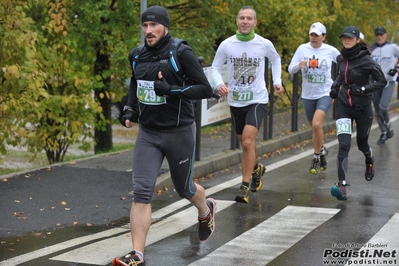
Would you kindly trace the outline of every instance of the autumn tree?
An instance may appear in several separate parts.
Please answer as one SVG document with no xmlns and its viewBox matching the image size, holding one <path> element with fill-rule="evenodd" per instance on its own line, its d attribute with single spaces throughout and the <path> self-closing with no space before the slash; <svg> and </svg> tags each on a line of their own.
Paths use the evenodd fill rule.
<svg viewBox="0 0 399 266">
<path fill-rule="evenodd" d="M 5 155 L 7 150 L 6 144 L 14 146 L 21 145 L 23 140 L 29 139 L 32 135 L 29 127 L 37 114 L 37 110 L 40 105 L 40 101 L 47 98 L 48 94 L 44 88 L 45 73 L 41 70 L 41 65 L 36 48 L 36 43 L 38 39 L 38 34 L 32 30 L 33 20 L 25 14 L 25 10 L 29 10 L 32 6 L 28 1 L 7 0 L 2 0 L 0 5 L 0 79 L 0 152 Z"/>
<path fill-rule="evenodd" d="M 130 77 L 131 71 L 127 58 L 129 51 L 140 43 L 140 1 L 104 0 L 3 0 L 0 4 L 0 68 L 0 151 L 4 154 L 7 150 L 6 145 L 27 145 L 32 153 L 45 150 L 50 163 L 62 161 L 68 148 L 76 142 L 82 150 L 88 150 L 94 139 L 95 152 L 104 152 L 112 148 L 112 123 L 110 115 L 111 101 L 126 93 L 125 81 Z M 284 1 L 266 0 L 259 1 L 189 0 L 163 0 L 159 1 L 147 1 L 147 6 L 161 5 L 167 8 L 171 17 L 170 31 L 173 37 L 186 39 L 197 55 L 205 56 L 205 64 L 210 64 L 221 41 L 234 34 L 237 29 L 235 21 L 238 10 L 245 5 L 251 5 L 257 12 L 258 24 L 255 31 L 274 43 L 284 62 L 288 63 L 299 44 L 309 41 L 308 33 L 309 27 L 315 21 L 321 21 L 327 28 L 327 42 L 339 49 L 343 47 L 338 36 L 346 25 L 357 25 L 371 44 L 374 40 L 373 31 L 376 26 L 383 25 L 391 35 L 399 29 L 399 1 L 327 0 Z"/>
</svg>

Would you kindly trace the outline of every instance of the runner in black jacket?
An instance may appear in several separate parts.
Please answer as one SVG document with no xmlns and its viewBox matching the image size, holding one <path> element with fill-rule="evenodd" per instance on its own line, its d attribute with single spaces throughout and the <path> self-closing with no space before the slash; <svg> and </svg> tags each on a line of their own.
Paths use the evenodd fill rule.
<svg viewBox="0 0 399 266">
<path fill-rule="evenodd" d="M 188 79 L 181 78 L 173 68 L 170 58 L 171 45 L 173 40 L 168 32 L 170 21 L 168 12 L 165 8 L 158 6 L 152 6 L 142 13 L 141 19 L 145 42 L 144 48 L 134 48 L 129 55 L 129 60 L 133 70 L 130 84 L 128 105 L 124 109 L 125 114 L 120 121 L 123 125 L 130 128 L 137 114 L 140 126 L 133 153 L 133 189 L 134 197 L 130 213 L 130 221 L 133 251 L 123 257 L 114 259 L 111 265 L 145 265 L 144 252 L 146 239 L 151 223 L 151 200 L 161 165 L 165 156 L 168 162 L 172 180 L 179 196 L 187 199 L 197 208 L 199 225 L 198 235 L 199 241 L 204 241 L 214 232 L 215 223 L 216 202 L 212 199 L 205 199 L 205 189 L 198 184 L 193 182 L 193 171 L 195 148 L 195 120 L 192 99 L 212 98 L 212 89 L 195 54 L 188 45 L 181 44 L 177 52 L 181 68 Z M 132 57 L 138 54 L 138 62 Z"/>
<path fill-rule="evenodd" d="M 368 139 L 373 119 L 372 100 L 372 92 L 383 89 L 387 83 L 384 75 L 379 65 L 371 59 L 368 45 L 360 37 L 360 32 L 355 26 L 348 26 L 343 31 L 340 37 L 344 46 L 341 51 L 341 55 L 338 56 L 337 61 L 339 73 L 331 88 L 330 96 L 334 99 L 338 98 L 338 105 L 336 117 L 337 133 L 339 144 L 339 149 L 337 158 L 338 176 L 339 182 L 334 185 L 331 189 L 331 194 L 339 200 L 346 200 L 346 174 L 348 167 L 348 155 L 351 145 L 351 138 L 353 122 L 356 121 L 357 131 L 357 142 L 358 148 L 365 156 L 366 169 L 365 174 L 365 179 L 370 182 L 374 176 L 372 148 L 368 143 Z"/>
</svg>

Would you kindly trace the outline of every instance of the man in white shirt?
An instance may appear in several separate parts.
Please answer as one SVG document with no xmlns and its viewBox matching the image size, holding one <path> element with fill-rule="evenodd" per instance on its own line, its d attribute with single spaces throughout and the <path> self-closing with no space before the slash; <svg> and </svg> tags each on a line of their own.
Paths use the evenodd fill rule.
<svg viewBox="0 0 399 266">
<path fill-rule="evenodd" d="M 274 46 L 270 41 L 255 33 L 254 29 L 257 23 L 256 12 L 252 7 L 246 6 L 240 9 L 236 18 L 236 22 L 238 29 L 236 34 L 223 41 L 219 46 L 212 64 L 212 76 L 216 84 L 219 94 L 222 96 L 226 95 L 229 103 L 236 134 L 241 144 L 243 152 L 243 156 L 241 165 L 242 169 L 242 182 L 238 194 L 235 199 L 237 202 L 248 203 L 249 199 L 249 190 L 256 192 L 260 190 L 262 186 L 262 177 L 266 170 L 266 167 L 257 162 L 256 145 L 256 139 L 259 129 L 267 110 L 268 96 L 268 92 L 264 76 L 266 67 L 265 62 L 266 56 L 272 64 L 272 71 L 274 87 L 277 93 L 281 93 L 283 90 L 281 83 L 281 59 Z M 228 82 L 227 86 L 224 84 L 221 73 L 221 69 L 225 63 L 227 64 L 228 78 Z"/>
</svg>

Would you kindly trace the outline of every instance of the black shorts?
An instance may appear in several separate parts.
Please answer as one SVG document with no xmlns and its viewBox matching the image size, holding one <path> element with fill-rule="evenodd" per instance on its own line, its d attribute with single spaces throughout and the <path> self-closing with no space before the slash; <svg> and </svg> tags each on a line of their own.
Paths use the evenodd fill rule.
<svg viewBox="0 0 399 266">
<path fill-rule="evenodd" d="M 235 131 L 237 135 L 241 135 L 243 131 L 245 125 L 251 125 L 255 127 L 259 130 L 260 127 L 264 118 L 267 113 L 267 104 L 254 104 L 243 107 L 236 107 L 230 106 L 230 110 L 234 125 L 235 125 Z"/>
</svg>

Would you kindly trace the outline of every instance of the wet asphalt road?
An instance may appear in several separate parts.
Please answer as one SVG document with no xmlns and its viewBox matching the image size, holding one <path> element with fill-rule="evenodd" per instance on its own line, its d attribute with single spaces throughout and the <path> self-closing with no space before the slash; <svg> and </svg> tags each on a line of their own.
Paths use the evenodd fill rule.
<svg viewBox="0 0 399 266">
<path fill-rule="evenodd" d="M 240 204 L 232 202 L 239 187 L 240 170 L 238 165 L 198 180 L 207 190 L 207 194 L 217 201 L 220 209 L 216 217 L 216 232 L 208 241 L 201 243 L 197 240 L 197 226 L 195 217 L 185 204 L 176 208 L 172 203 L 181 202 L 172 188 L 154 196 L 153 212 L 162 211 L 167 207 L 172 209 L 164 215 L 159 215 L 159 220 L 152 229 L 158 239 L 146 247 L 147 265 L 210 265 L 240 265 L 323 265 L 323 254 L 334 246 L 342 247 L 338 251 L 347 251 L 342 246 L 352 242 L 355 251 L 369 242 L 380 246 L 392 263 L 387 265 L 398 265 L 393 250 L 399 251 L 399 231 L 391 228 L 399 228 L 398 219 L 394 219 L 399 212 L 398 178 L 399 150 L 399 122 L 395 116 L 393 124 L 396 135 L 384 145 L 376 146 L 379 133 L 377 129 L 372 130 L 370 140 L 375 158 L 376 177 L 369 183 L 364 180 L 364 158 L 353 140 L 349 158 L 347 200 L 343 203 L 330 196 L 330 188 L 337 179 L 335 161 L 338 147 L 335 136 L 330 136 L 325 140 L 329 150 L 328 169 L 318 175 L 312 175 L 308 171 L 312 154 L 309 142 L 265 155 L 259 160 L 268 167 L 263 187 L 258 193 L 250 193 L 250 204 Z M 128 164 L 119 158 L 123 156 L 128 161 L 131 152 L 100 157 L 95 161 L 80 162 L 32 172 L 28 175 L 12 178 L 0 184 L 1 241 L 0 248 L 0 265 L 14 265 L 16 257 L 24 265 L 108 265 L 114 256 L 119 256 L 130 250 L 130 239 L 126 225 L 131 197 L 131 171 Z M 84 238 L 115 229 L 119 230 L 113 234 L 93 239 Z M 366 257 L 365 264 L 358 263 L 353 265 L 376 265 L 374 255 Z M 180 220 L 189 222 L 176 232 L 172 231 Z M 67 245 L 65 241 L 79 239 L 74 243 Z M 162 224 L 162 230 L 157 229 L 157 224 Z M 22 257 L 30 251 L 31 257 Z M 168 217 L 173 217 L 173 221 L 168 221 Z"/>
</svg>

